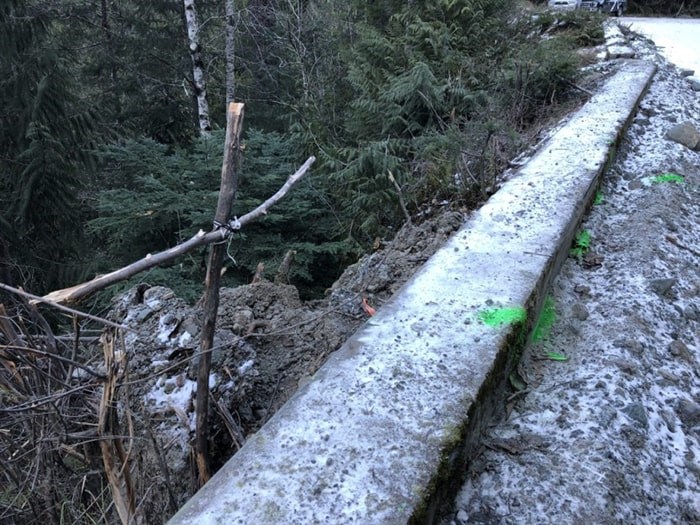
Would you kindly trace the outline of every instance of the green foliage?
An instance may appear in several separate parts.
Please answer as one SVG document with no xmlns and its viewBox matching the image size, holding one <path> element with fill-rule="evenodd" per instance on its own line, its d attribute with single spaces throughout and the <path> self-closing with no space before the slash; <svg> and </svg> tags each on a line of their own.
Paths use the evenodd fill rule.
<svg viewBox="0 0 700 525">
<path fill-rule="evenodd" d="M 366 8 L 368 24 L 357 28 L 357 40 L 351 56 L 348 77 L 354 96 L 346 108 L 345 140 L 334 149 L 334 158 L 328 163 L 343 211 L 353 218 L 353 234 L 368 243 L 375 235 L 384 233 L 399 221 L 401 217 L 396 190 L 387 177 L 391 171 L 401 187 L 411 187 L 408 200 L 414 203 L 419 202 L 426 192 L 426 165 L 418 156 L 418 150 L 440 149 L 426 143 L 425 137 L 430 136 L 437 140 L 447 128 L 451 108 L 465 106 L 470 94 L 459 80 L 457 53 L 465 51 L 455 28 L 436 18 L 435 8 L 427 8 L 423 18 L 414 15 L 412 10 L 403 6 L 395 11 L 385 28 L 381 24 L 387 13 L 373 8 Z M 450 64 L 454 66 L 456 75 L 449 74 Z"/>
<path fill-rule="evenodd" d="M 444 0 L 406 4 L 357 5 L 366 23 L 357 24 L 349 57 L 347 79 L 352 95 L 344 109 L 344 134 L 333 137 L 322 166 L 331 172 L 336 200 L 351 219 L 351 235 L 363 244 L 392 231 L 403 218 L 396 189 L 388 179 L 389 171 L 394 175 L 412 209 L 444 193 L 469 202 L 483 197 L 492 185 L 495 175 L 520 144 L 518 133 L 541 113 L 541 108 L 564 96 L 579 65 L 570 42 L 554 39 L 541 42 L 535 21 L 512 16 L 512 2 L 505 0 Z"/>
<path fill-rule="evenodd" d="M 187 144 L 193 136 L 196 125 L 193 102 L 192 70 L 183 27 L 183 2 L 125 0 L 95 3 L 70 0 L 52 3 L 34 0 L 35 8 L 55 20 L 53 33 L 56 49 L 63 53 L 77 48 L 81 51 L 72 64 L 74 74 L 83 81 L 81 92 L 86 101 L 100 111 L 104 121 L 109 123 L 111 136 L 145 136 L 163 143 Z M 198 3 L 200 18 L 209 22 L 202 28 L 202 41 L 213 38 L 221 39 L 222 22 L 221 15 L 222 7 L 211 2 Z M 224 101 L 221 97 L 222 90 L 213 89 L 211 95 L 218 98 L 219 103 L 211 106 L 213 116 L 223 120 Z M 220 69 L 211 65 L 212 87 L 216 87 Z"/>
<path fill-rule="evenodd" d="M 89 73 L 98 74 L 104 90 L 100 92 L 99 103 L 116 114 L 122 132 L 132 136 L 143 135 L 156 139 L 160 142 L 186 144 L 191 138 L 196 127 L 192 99 L 194 91 L 191 82 L 191 67 L 184 36 L 181 4 L 162 0 L 145 2 L 133 1 L 120 2 L 119 9 L 109 9 L 110 33 L 101 32 L 98 39 L 101 43 L 101 52 L 94 63 L 86 64 Z M 200 17 L 205 17 L 210 14 L 199 1 Z M 101 15 L 91 8 L 90 18 Z M 223 108 L 223 99 L 218 107 Z"/>
<path fill-rule="evenodd" d="M 27 2 L 15 1 L 3 5 L 0 23 L 0 148 L 0 235 L 5 244 L 6 259 L 0 265 L 16 269 L 6 277 L 38 291 L 63 283 L 63 277 L 82 273 L 86 265 L 80 263 L 78 249 L 81 231 L 74 226 L 81 222 L 86 212 L 80 196 L 86 180 L 85 170 L 90 164 L 90 151 L 95 142 L 92 136 L 95 125 L 92 113 L 83 109 L 82 101 L 76 96 L 68 62 L 53 50 L 50 32 L 51 24 L 47 17 L 30 9 Z"/>
<path fill-rule="evenodd" d="M 138 139 L 108 146 L 100 155 L 103 165 L 100 177 L 109 186 L 101 192 L 97 208 L 97 217 L 88 223 L 88 230 L 99 238 L 111 257 L 124 262 L 147 253 L 165 249 L 191 236 L 200 228 L 209 228 L 216 205 L 219 174 L 215 163 L 220 163 L 222 132 L 210 140 L 199 140 L 190 151 L 161 144 L 151 139 Z"/>
<path fill-rule="evenodd" d="M 541 32 L 555 36 L 560 39 L 567 40 L 573 45 L 583 47 L 599 45 L 604 43 L 603 22 L 607 15 L 585 10 L 571 10 L 555 11 L 547 10 L 538 15 L 536 22 Z"/>
<path fill-rule="evenodd" d="M 544 106 L 566 95 L 571 81 L 575 76 L 580 62 L 573 52 L 573 47 L 565 40 L 546 40 L 535 46 L 524 46 L 515 51 L 508 61 L 508 66 L 504 73 L 504 79 L 508 87 L 506 97 L 510 106 L 510 121 L 521 129 L 533 121 Z"/>
<path fill-rule="evenodd" d="M 102 265 L 105 272 L 142 257 L 149 253 L 166 249 L 192 236 L 199 230 L 210 230 L 218 194 L 223 146 L 223 132 L 214 132 L 211 137 L 197 140 L 187 149 L 159 144 L 151 139 L 134 140 L 107 147 L 102 155 L 103 165 L 100 178 L 111 183 L 111 187 L 101 192 L 97 209 L 99 215 L 88 223 L 88 229 L 104 249 Z M 344 260 L 351 252 L 352 247 L 342 236 L 342 231 L 325 201 L 325 192 L 312 175 L 308 175 L 259 222 L 251 224 L 231 239 L 225 281 L 229 284 L 248 283 L 259 262 L 264 262 L 271 279 L 286 250 L 296 250 L 291 277 L 307 292 L 314 287 L 328 286 L 339 274 Z M 275 192 L 296 169 L 292 155 L 293 145 L 281 135 L 253 130 L 248 132 L 238 194 L 233 213 L 240 216 L 256 207 Z M 166 284 L 191 300 L 201 291 L 206 262 L 205 249 L 197 255 L 188 255 L 168 268 L 150 272 L 146 279 L 153 284 Z"/>
<path fill-rule="evenodd" d="M 236 24 L 236 96 L 247 103 L 247 114 L 255 119 L 255 126 L 266 130 L 285 131 L 292 127 L 307 138 L 307 145 L 315 147 L 314 154 L 318 154 L 317 147 L 326 137 L 334 135 L 342 125 L 342 114 L 339 110 L 351 98 L 346 79 L 347 66 L 345 52 L 356 21 L 347 3 L 334 0 L 315 0 L 304 2 L 274 0 L 266 2 L 250 2 L 238 10 Z"/>
<path fill-rule="evenodd" d="M 304 289 L 310 286 L 326 288 L 341 273 L 350 256 L 355 254 L 356 246 L 347 240 L 345 229 L 328 200 L 328 187 L 316 174 L 310 173 L 297 184 L 287 197 L 273 207 L 263 220 L 250 225 L 243 233 L 246 241 L 245 245 L 237 249 L 235 257 L 241 266 L 252 273 L 259 262 L 264 262 L 271 275 L 289 249 L 296 251 L 291 275 Z M 300 163 L 291 152 L 298 149 L 292 139 L 273 132 L 269 133 L 253 130 L 247 134 L 246 151 L 238 198 L 233 212 L 240 215 L 256 207 L 281 187 L 284 182 L 297 168 Z"/>
</svg>

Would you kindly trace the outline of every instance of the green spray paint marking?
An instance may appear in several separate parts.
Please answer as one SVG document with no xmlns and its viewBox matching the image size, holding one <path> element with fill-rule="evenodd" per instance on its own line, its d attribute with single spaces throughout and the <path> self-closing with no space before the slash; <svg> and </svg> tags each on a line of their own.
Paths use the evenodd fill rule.
<svg viewBox="0 0 700 525">
<path fill-rule="evenodd" d="M 594 200 L 593 204 L 596 205 L 600 205 L 604 203 L 605 199 L 603 194 L 601 191 L 597 191 Z"/>
<path fill-rule="evenodd" d="M 651 182 L 656 184 L 661 183 L 671 183 L 682 184 L 686 181 L 683 176 L 670 172 L 657 176 L 652 178 L 651 177 Z"/>
<path fill-rule="evenodd" d="M 507 324 L 524 323 L 527 318 L 526 310 L 522 307 L 512 307 L 510 308 L 500 308 L 483 310 L 479 312 L 478 317 L 484 324 L 493 327 L 501 326 Z"/>
<path fill-rule="evenodd" d="M 567 356 L 561 353 L 557 352 L 548 352 L 546 353 L 545 354 L 545 358 L 551 360 L 555 361 L 564 362 L 568 361 L 569 359 Z"/>
<path fill-rule="evenodd" d="M 580 259 L 583 255 L 589 251 L 591 243 L 591 235 L 589 231 L 584 229 L 577 234 L 574 241 L 574 247 L 570 251 L 571 255 Z"/>
<path fill-rule="evenodd" d="M 532 333 L 532 339 L 535 343 L 541 341 L 548 336 L 556 319 L 555 304 L 553 297 L 548 296 L 545 300 L 542 310 Z"/>
</svg>

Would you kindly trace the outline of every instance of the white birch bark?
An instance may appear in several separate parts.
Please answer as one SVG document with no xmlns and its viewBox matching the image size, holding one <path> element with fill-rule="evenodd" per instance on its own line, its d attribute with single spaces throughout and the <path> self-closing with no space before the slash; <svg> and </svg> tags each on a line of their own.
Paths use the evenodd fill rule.
<svg viewBox="0 0 700 525">
<path fill-rule="evenodd" d="M 184 0 L 185 16 L 189 45 L 189 50 L 192 61 L 193 69 L 193 81 L 195 94 L 197 102 L 199 127 L 201 135 L 208 135 L 211 130 L 208 102 L 206 96 L 206 85 L 201 48 L 199 41 L 199 26 L 195 4 L 195 0 Z"/>
</svg>

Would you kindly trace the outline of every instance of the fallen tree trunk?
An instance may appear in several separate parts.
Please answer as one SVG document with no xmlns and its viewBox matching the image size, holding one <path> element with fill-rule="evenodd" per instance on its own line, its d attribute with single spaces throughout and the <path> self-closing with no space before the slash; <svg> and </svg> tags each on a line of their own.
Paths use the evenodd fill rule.
<svg viewBox="0 0 700 525">
<path fill-rule="evenodd" d="M 284 197 L 295 183 L 305 175 L 315 160 L 312 156 L 293 174 L 277 192 L 258 207 L 245 215 L 224 225 L 218 226 L 208 233 L 201 231 L 188 240 L 170 249 L 154 254 L 149 254 L 145 257 L 127 266 L 72 287 L 55 291 L 43 296 L 43 300 L 61 304 L 75 303 L 115 283 L 120 282 L 146 270 L 173 260 L 195 248 L 224 240 L 235 230 L 239 229 L 265 215 L 268 209 Z"/>
</svg>

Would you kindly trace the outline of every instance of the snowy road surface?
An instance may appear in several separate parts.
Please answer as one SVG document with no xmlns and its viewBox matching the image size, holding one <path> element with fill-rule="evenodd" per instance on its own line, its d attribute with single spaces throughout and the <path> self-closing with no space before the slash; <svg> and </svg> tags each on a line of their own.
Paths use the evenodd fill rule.
<svg viewBox="0 0 700 525">
<path fill-rule="evenodd" d="M 633 31 L 648 37 L 653 40 L 664 56 L 670 61 L 681 68 L 694 70 L 696 75 L 700 75 L 700 26 L 700 19 L 654 18 L 624 17 L 621 21 L 624 25 L 629 25 Z"/>
<path fill-rule="evenodd" d="M 639 59 L 655 61 L 659 69 L 605 176 L 595 203 L 581 228 L 589 234 L 589 253 L 568 258 L 552 288 L 548 315 L 541 318 L 549 328 L 524 351 L 513 385 L 519 388 L 508 400 L 505 419 L 490 429 L 482 442 L 483 448 L 466 473 L 466 480 L 451 512 L 441 525 L 640 524 L 700 524 L 700 254 L 700 165 L 698 153 L 666 139 L 666 130 L 680 122 L 700 123 L 700 99 L 684 77 L 643 40 L 631 35 L 629 43 Z M 681 67 L 700 69 L 684 59 L 698 60 L 684 52 L 667 58 Z M 664 46 L 659 34 L 655 43 Z"/>
</svg>

